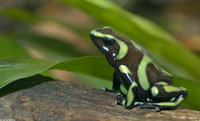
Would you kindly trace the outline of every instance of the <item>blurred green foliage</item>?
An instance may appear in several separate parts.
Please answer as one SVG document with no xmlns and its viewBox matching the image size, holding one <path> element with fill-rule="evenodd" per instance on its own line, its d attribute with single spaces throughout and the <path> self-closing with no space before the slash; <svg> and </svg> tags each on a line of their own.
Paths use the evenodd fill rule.
<svg viewBox="0 0 200 121">
<path fill-rule="evenodd" d="M 4 36 L 0 36 L 0 58 L 8 57 L 23 56 L 28 56 L 28 53 L 22 48 L 14 41 L 10 40 L 9 37 Z"/>
<path fill-rule="evenodd" d="M 88 39 L 90 28 L 93 28 L 105 26 L 111 26 L 118 32 L 136 41 L 148 49 L 152 54 L 154 59 L 169 72 L 174 75 L 174 83 L 186 87 L 189 91 L 189 95 L 187 99 L 183 104 L 184 107 L 200 110 L 198 93 L 200 90 L 200 58 L 196 56 L 184 47 L 174 38 L 155 24 L 146 19 L 128 12 L 117 6 L 110 1 L 104 0 L 60 0 L 58 1 L 68 5 L 72 5 L 84 11 L 96 19 L 100 23 L 95 25 L 91 24 L 91 26 L 83 28 L 58 19 L 42 16 L 42 17 L 33 12 L 31 12 L 21 8 L 6 8 L 0 10 L 0 16 L 2 16 L 13 21 L 18 22 L 15 28 L 0 35 L 0 88 L 1 88 L 14 81 L 41 73 L 47 70 L 52 69 L 65 70 L 84 74 L 79 76 L 83 79 L 82 80 L 97 88 L 108 86 L 110 87 L 111 83 L 113 70 L 104 57 L 92 56 L 85 56 L 86 55 L 94 54 L 99 55 L 96 51 L 92 52 L 84 53 L 80 50 L 77 49 L 69 43 L 65 43 L 57 38 L 52 38 L 48 36 L 41 35 L 31 30 L 31 26 L 41 21 L 53 21 L 73 31 L 83 38 Z M 46 60 L 32 59 L 30 54 L 27 48 L 33 48 L 37 50 L 45 56 Z M 24 57 L 15 57 L 17 56 L 26 56 Z M 91 76 L 93 77 L 87 77 L 87 75 Z M 87 46 L 93 46 L 92 44 Z"/>
</svg>

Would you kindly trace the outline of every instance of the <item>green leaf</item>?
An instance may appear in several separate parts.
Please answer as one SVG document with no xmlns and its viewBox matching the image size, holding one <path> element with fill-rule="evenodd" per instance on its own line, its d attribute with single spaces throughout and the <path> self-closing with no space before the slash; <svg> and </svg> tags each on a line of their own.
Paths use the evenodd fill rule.
<svg viewBox="0 0 200 121">
<path fill-rule="evenodd" d="M 27 52 L 22 48 L 14 41 L 13 41 L 9 38 L 5 36 L 0 35 L 0 58 L 7 57 L 23 56 L 29 56 Z"/>
<path fill-rule="evenodd" d="M 94 88 L 96 88 L 101 89 L 105 87 L 109 89 L 112 89 L 112 82 L 110 78 L 110 80 L 97 77 L 87 75 L 83 74 L 76 74 L 76 77 L 79 77 L 79 81 L 80 81 Z M 112 76 L 112 71 L 111 74 Z"/>
<path fill-rule="evenodd" d="M 111 2 L 112 1 L 104 0 L 59 0 L 65 3 L 70 4 L 79 8 L 80 8 L 97 19 L 98 20 L 106 25 L 111 26 L 115 29 L 139 43 L 150 50 L 155 60 L 159 62 L 163 67 L 171 73 L 177 76 L 191 80 L 200 81 L 200 59 L 189 51 L 170 35 L 152 22 L 144 18 L 137 15 L 132 14 L 120 8 Z"/>
<path fill-rule="evenodd" d="M 21 57 L 17 57 L 15 58 L 9 58 L 1 59 L 0 62 L 0 88 L 1 88 L 14 81 L 20 79 L 32 76 L 40 73 L 46 70 L 51 66 L 52 66 L 52 63 L 36 59 L 26 58 Z"/>
<path fill-rule="evenodd" d="M 54 69 L 64 70 L 80 73 L 93 76 L 111 80 L 113 75 L 112 72 L 114 72 L 112 67 L 108 64 L 107 60 L 103 57 L 95 56 L 89 56 L 87 57 L 83 57 L 70 59 L 57 64 L 50 69 Z"/>
<path fill-rule="evenodd" d="M 81 73 L 84 74 L 102 78 L 107 79 L 111 79 L 111 77 L 113 69 L 111 67 L 103 57 L 95 57 L 89 56 L 87 57 L 83 57 L 72 59 L 67 60 L 57 63 L 49 62 L 37 59 L 28 58 L 20 57 L 12 58 L 8 58 L 0 59 L 0 88 L 1 88 L 14 81 L 19 79 L 29 77 L 43 72 L 50 69 L 55 69 L 64 70 Z M 105 71 L 105 67 L 106 65 L 107 69 Z M 99 65 L 104 65 L 100 67 L 99 66 Z"/>
<path fill-rule="evenodd" d="M 103 85 L 106 87 L 111 85 L 111 82 L 107 82 L 106 80 L 112 80 L 112 76 L 114 71 L 113 69 L 108 63 L 104 57 L 93 56 L 89 56 L 87 57 L 82 57 L 71 59 L 66 60 L 58 63 L 54 63 L 30 58 L 10 58 L 0 59 L 0 88 L 1 88 L 12 82 L 16 81 L 16 80 L 24 78 L 33 76 L 37 74 L 39 74 L 50 69 L 54 69 L 65 70 L 73 72 L 82 73 L 80 74 L 89 75 L 95 77 L 85 81 L 88 82 L 93 86 L 99 88 L 103 86 Z M 198 83 L 190 83 L 190 81 L 175 77 L 176 83 L 174 83 L 186 87 L 189 91 L 189 95 L 187 99 L 184 103 L 185 106 L 195 109 L 200 109 L 199 104 L 198 93 L 200 90 L 200 84 Z M 99 79 L 104 79 L 103 80 L 102 83 Z"/>
</svg>

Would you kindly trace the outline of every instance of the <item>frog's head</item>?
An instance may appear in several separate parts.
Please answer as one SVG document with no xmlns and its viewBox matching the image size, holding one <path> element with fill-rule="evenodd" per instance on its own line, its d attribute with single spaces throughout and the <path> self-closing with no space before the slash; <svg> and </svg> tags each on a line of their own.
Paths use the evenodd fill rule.
<svg viewBox="0 0 200 121">
<path fill-rule="evenodd" d="M 111 61 L 119 60 L 123 58 L 127 53 L 128 51 L 128 47 L 123 38 L 115 33 L 111 27 L 106 27 L 99 29 L 95 29 L 90 32 L 90 36 L 93 42 L 97 47 L 106 57 L 108 59 Z"/>
</svg>

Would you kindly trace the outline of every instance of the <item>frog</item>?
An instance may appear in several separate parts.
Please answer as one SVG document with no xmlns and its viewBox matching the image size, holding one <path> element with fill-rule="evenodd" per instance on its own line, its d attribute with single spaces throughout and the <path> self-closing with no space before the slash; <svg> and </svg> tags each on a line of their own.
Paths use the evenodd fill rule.
<svg viewBox="0 0 200 121">
<path fill-rule="evenodd" d="M 106 27 L 94 29 L 90 32 L 90 37 L 95 46 L 96 46 L 105 57 L 108 62 L 114 69 L 113 80 L 112 85 L 112 89 L 104 88 L 105 91 L 110 91 L 116 93 L 116 104 L 124 106 L 127 109 L 131 109 L 137 106 L 148 108 L 155 108 L 161 110 L 175 109 L 178 106 L 184 101 L 188 94 L 188 92 L 186 88 L 180 86 L 172 85 L 173 77 L 157 63 L 154 60 L 150 54 L 149 51 L 139 44 L 132 40 L 118 34 L 110 27 L 106 25 Z M 122 92 L 120 87 L 124 87 L 126 89 L 126 93 Z"/>
</svg>

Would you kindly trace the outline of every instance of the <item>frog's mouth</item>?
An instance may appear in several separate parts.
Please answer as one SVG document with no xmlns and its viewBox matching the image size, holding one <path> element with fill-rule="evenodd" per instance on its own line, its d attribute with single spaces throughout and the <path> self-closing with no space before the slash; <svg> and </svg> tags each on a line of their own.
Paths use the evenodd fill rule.
<svg viewBox="0 0 200 121">
<path fill-rule="evenodd" d="M 94 36 L 91 32 L 90 34 L 90 37 L 93 42 L 94 42 L 96 38 L 95 35 Z"/>
</svg>

